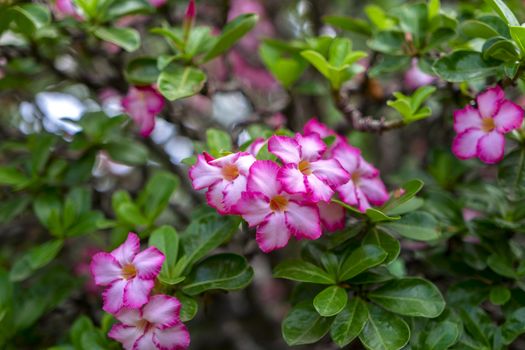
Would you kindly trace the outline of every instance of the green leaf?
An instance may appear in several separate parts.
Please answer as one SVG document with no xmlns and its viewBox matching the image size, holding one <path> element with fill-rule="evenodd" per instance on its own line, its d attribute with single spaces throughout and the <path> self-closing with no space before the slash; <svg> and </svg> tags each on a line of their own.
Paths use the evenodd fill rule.
<svg viewBox="0 0 525 350">
<path fill-rule="evenodd" d="M 491 303 L 495 305 L 503 305 L 509 301 L 511 297 L 511 291 L 506 287 L 499 285 L 501 286 L 496 286 L 492 287 L 490 293 L 489 298 Z"/>
<path fill-rule="evenodd" d="M 210 251 L 216 248 L 231 238 L 234 233 L 238 230 L 240 223 L 240 218 L 236 217 L 221 216 L 216 214 L 212 215 L 208 215 L 198 220 L 194 220 L 181 235 L 181 241 L 185 255 L 188 255 L 188 264 L 194 263 L 206 255 Z"/>
<path fill-rule="evenodd" d="M 302 282 L 321 284 L 335 284 L 335 279 L 330 274 L 318 267 L 308 262 L 300 260 L 288 260 L 281 263 L 274 268 L 273 277 L 278 278 L 282 278 Z"/>
<path fill-rule="evenodd" d="M 347 17 L 341 16 L 326 16 L 322 18 L 324 22 L 338 28 L 360 34 L 364 35 L 368 37 L 372 34 L 369 23 L 364 20 L 356 18 Z"/>
<path fill-rule="evenodd" d="M 144 215 L 136 204 L 132 202 L 127 202 L 119 205 L 116 209 L 116 214 L 119 219 L 125 222 L 134 226 L 144 226 L 148 225 L 148 219 Z"/>
<path fill-rule="evenodd" d="M 230 22 L 226 24 L 221 34 L 214 45 L 204 57 L 203 62 L 206 62 L 222 54 L 227 51 L 239 40 L 246 34 L 253 29 L 258 20 L 258 16 L 255 14 L 244 14 L 237 17 Z"/>
<path fill-rule="evenodd" d="M 387 258 L 388 254 L 380 247 L 373 245 L 364 245 L 355 249 L 343 262 L 339 271 L 338 281 L 343 281 L 347 280 L 369 269 L 382 263 Z"/>
<path fill-rule="evenodd" d="M 226 152 L 231 152 L 233 148 L 231 137 L 229 134 L 222 130 L 212 128 L 206 130 L 207 145 L 210 152 L 214 157 L 218 157 L 222 156 Z"/>
<path fill-rule="evenodd" d="M 440 292 L 435 285 L 426 280 L 418 278 L 404 278 L 388 282 L 383 286 L 369 293 L 368 297 L 373 301 L 389 311 L 407 316 L 434 318 L 440 315 L 443 311 L 445 307 L 445 302 Z"/>
<path fill-rule="evenodd" d="M 40 174 L 43 170 L 51 154 L 54 145 L 57 139 L 54 135 L 46 134 L 33 135 L 29 140 L 28 148 L 31 152 L 31 173 L 34 175 Z"/>
<path fill-rule="evenodd" d="M 501 18 L 505 20 L 509 25 L 514 26 L 519 26 L 520 24 L 515 16 L 509 8 L 505 3 L 504 1 L 500 0 L 485 0 L 498 14 Z"/>
<path fill-rule="evenodd" d="M 367 5 L 364 10 L 366 14 L 370 20 L 376 27 L 382 31 L 388 30 L 395 26 L 395 21 L 389 17 L 387 13 L 379 6 L 375 5 Z"/>
<path fill-rule="evenodd" d="M 127 80 L 129 82 L 133 85 L 150 85 L 156 82 L 160 73 L 159 69 L 157 67 L 157 59 L 150 57 L 140 57 L 132 60 L 127 64 L 124 73 Z"/>
<path fill-rule="evenodd" d="M 322 316 L 327 317 L 336 315 L 340 313 L 346 305 L 348 300 L 347 292 L 344 288 L 334 285 L 326 288 L 318 294 L 316 296 L 313 301 L 313 304 L 318 313 Z"/>
<path fill-rule="evenodd" d="M 372 350 L 398 350 L 403 348 L 408 342 L 410 338 L 410 328 L 404 320 L 378 307 L 368 303 L 368 319 L 366 324 L 359 336 L 359 338 L 366 348 Z"/>
<path fill-rule="evenodd" d="M 24 211 L 25 211 L 31 202 L 31 197 L 24 195 L 19 195 L 9 199 L 4 200 L 0 205 L 0 224 L 8 223 Z"/>
<path fill-rule="evenodd" d="M 177 292 L 175 295 L 179 300 L 181 304 L 180 318 L 182 322 L 186 322 L 193 319 L 197 313 L 198 309 L 198 304 L 197 300 L 181 292 Z"/>
<path fill-rule="evenodd" d="M 60 251 L 63 245 L 63 240 L 53 240 L 32 248 L 18 260 L 16 262 L 13 266 L 10 272 L 10 280 L 14 282 L 22 281 L 31 275 L 35 271 L 49 264 L 56 256 Z"/>
<path fill-rule="evenodd" d="M 387 213 L 410 200 L 422 189 L 424 185 L 423 181 L 418 179 L 414 179 L 407 182 L 401 186 L 402 192 L 401 196 L 395 193 L 390 198 L 388 202 L 384 204 L 381 208 L 382 211 Z"/>
<path fill-rule="evenodd" d="M 510 278 L 516 278 L 516 272 L 513 266 L 513 264 L 509 256 L 503 256 L 496 253 L 492 253 L 487 260 L 487 265 L 495 272 L 503 276 Z"/>
<path fill-rule="evenodd" d="M 339 347 L 343 347 L 351 343 L 361 333 L 368 319 L 368 309 L 366 303 L 358 297 L 355 297 L 350 300 L 346 306 L 337 316 L 332 324 L 330 331 L 331 338 Z"/>
<path fill-rule="evenodd" d="M 137 203 L 142 209 L 150 224 L 153 224 L 156 218 L 165 210 L 169 203 L 171 197 L 177 189 L 179 185 L 179 179 L 174 175 L 165 171 L 156 171 L 149 179 L 144 189 L 140 194 L 138 198 Z"/>
<path fill-rule="evenodd" d="M 426 212 L 418 211 L 407 214 L 397 221 L 381 224 L 381 227 L 389 232 L 393 232 L 410 239 L 424 241 L 434 240 L 440 238 L 440 233 L 438 229 L 438 222 L 435 217 Z"/>
<path fill-rule="evenodd" d="M 154 12 L 155 8 L 151 6 L 149 2 L 145 0 L 112 0 L 107 10 L 104 15 L 107 20 L 111 20 L 120 18 L 125 16 L 137 14 L 148 14 Z"/>
<path fill-rule="evenodd" d="M 330 75 L 329 70 L 329 64 L 326 60 L 324 56 L 317 52 L 312 50 L 308 50 L 301 52 L 301 56 L 313 65 L 321 74 L 327 78 L 329 78 Z"/>
<path fill-rule="evenodd" d="M 296 304 L 283 321 L 281 330 L 283 337 L 287 344 L 291 346 L 314 343 L 321 339 L 328 331 L 332 322 L 332 318 L 326 318 L 319 315 L 310 301 L 304 301 Z"/>
<path fill-rule="evenodd" d="M 39 195 L 35 200 L 33 204 L 33 208 L 35 213 L 39 220 L 45 227 L 50 228 L 52 224 L 52 217 L 54 216 L 61 217 L 62 205 L 60 198 L 56 194 L 44 192 Z"/>
<path fill-rule="evenodd" d="M 484 22 L 480 20 L 470 19 L 472 20 L 467 20 L 461 23 L 460 30 L 462 34 L 468 37 L 473 38 L 481 38 L 488 39 L 499 35 L 498 31 L 489 24 Z"/>
<path fill-rule="evenodd" d="M 449 348 L 457 342 L 462 331 L 461 324 L 455 323 L 448 320 L 445 320 L 432 325 L 431 330 L 424 334 L 423 349 L 428 350 L 445 350 Z"/>
<path fill-rule="evenodd" d="M 514 62 L 519 59 L 520 53 L 520 49 L 515 45 L 513 41 L 507 39 L 502 37 L 495 37 L 487 40 L 483 46 L 482 51 L 482 56 L 484 60 L 494 59 L 506 62 L 510 61 Z"/>
<path fill-rule="evenodd" d="M 434 63 L 433 68 L 436 73 L 443 79 L 450 82 L 458 82 L 469 81 L 486 77 L 495 73 L 499 67 L 498 61 L 484 61 L 480 53 L 472 51 L 464 51 L 460 50 L 439 59 Z"/>
<path fill-rule="evenodd" d="M 29 178 L 17 169 L 10 167 L 0 167 L 0 184 L 5 185 L 14 186 L 22 188 L 29 182 Z"/>
<path fill-rule="evenodd" d="M 283 50 L 278 49 L 266 42 L 263 42 L 259 49 L 259 54 L 264 64 L 272 74 L 285 88 L 289 88 L 300 78 L 307 66 L 306 62 L 300 55 L 294 54 L 289 57 L 284 56 Z"/>
<path fill-rule="evenodd" d="M 104 147 L 110 156 L 112 160 L 129 165 L 142 165 L 146 163 L 149 156 L 147 148 L 141 144 L 134 142 L 130 140 L 121 140 L 117 141 L 114 141 L 107 144 Z"/>
<path fill-rule="evenodd" d="M 132 52 L 136 50 L 140 47 L 140 36 L 139 32 L 134 29 L 130 28 L 126 28 L 116 27 L 110 28 L 100 27 L 94 30 L 94 35 L 101 39 L 105 41 L 110 42 L 120 47 L 129 52 Z"/>
<path fill-rule="evenodd" d="M 11 7 L 8 11 L 12 13 L 13 18 L 18 30 L 19 31 L 27 35 L 33 35 L 35 31 L 40 30 L 51 22 L 51 17 L 49 9 L 45 6 L 41 4 L 26 3 L 16 6 Z"/>
<path fill-rule="evenodd" d="M 405 42 L 405 36 L 403 32 L 399 31 L 387 30 L 389 31 L 382 31 L 378 33 L 368 42 L 368 46 L 373 50 L 378 51 L 382 53 L 393 55 L 402 55 Z"/>
<path fill-rule="evenodd" d="M 382 211 L 375 208 L 368 208 L 366 211 L 366 215 L 370 220 L 373 223 L 383 222 L 394 221 L 398 220 L 401 218 L 398 216 L 389 216 L 382 212 Z"/>
<path fill-rule="evenodd" d="M 510 33 L 512 38 L 518 45 L 522 53 L 522 55 L 525 55 L 525 27 L 519 26 L 509 26 Z"/>
<path fill-rule="evenodd" d="M 206 80 L 206 74 L 200 69 L 192 67 L 185 67 L 174 65 L 169 65 L 160 75 L 158 79 L 158 84 L 159 90 L 164 97 L 171 101 L 195 95 L 202 89 Z"/>
<path fill-rule="evenodd" d="M 441 5 L 440 2 L 440 0 L 429 0 L 428 7 L 428 18 L 431 19 L 439 14 Z"/>
<path fill-rule="evenodd" d="M 398 256 L 400 252 L 400 244 L 398 240 L 389 234 L 385 232 L 375 229 L 371 229 L 365 236 L 362 241 L 362 245 L 374 245 L 380 247 L 388 254 L 386 258 L 383 262 L 384 264 L 388 264 L 395 260 Z"/>
<path fill-rule="evenodd" d="M 504 344 L 508 345 L 512 343 L 521 335 L 525 332 L 525 307 L 513 310 L 511 314 L 506 317 L 505 323 L 501 326 L 501 330 Z"/>
<path fill-rule="evenodd" d="M 229 253 L 223 253 L 208 257 L 195 266 L 185 280 L 185 284 L 182 288 L 183 292 L 191 296 L 197 295 L 209 290 L 224 290 L 228 291 L 237 290 L 244 288 L 250 283 L 253 278 L 253 270 L 243 256 Z"/>
<path fill-rule="evenodd" d="M 153 246 L 160 250 L 164 254 L 165 258 L 160 274 L 161 276 L 165 276 L 168 278 L 175 278 L 174 271 L 175 266 L 178 259 L 179 243 L 179 237 L 175 229 L 170 226 L 164 225 L 152 232 L 149 239 L 149 246 Z"/>
</svg>

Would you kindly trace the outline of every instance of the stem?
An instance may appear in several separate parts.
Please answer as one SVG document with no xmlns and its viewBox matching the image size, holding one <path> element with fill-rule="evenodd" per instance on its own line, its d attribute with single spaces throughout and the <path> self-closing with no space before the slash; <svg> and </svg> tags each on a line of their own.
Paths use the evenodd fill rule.
<svg viewBox="0 0 525 350">
<path fill-rule="evenodd" d="M 522 147 L 521 150 L 520 158 L 518 168 L 518 172 L 516 178 L 515 184 L 515 188 L 517 188 L 521 182 L 522 180 L 525 163 L 525 147 Z"/>
</svg>

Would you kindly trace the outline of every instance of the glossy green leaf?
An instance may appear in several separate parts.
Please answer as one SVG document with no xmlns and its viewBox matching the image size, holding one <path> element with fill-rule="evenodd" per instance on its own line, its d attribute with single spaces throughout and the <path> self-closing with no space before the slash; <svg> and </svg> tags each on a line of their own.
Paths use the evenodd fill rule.
<svg viewBox="0 0 525 350">
<path fill-rule="evenodd" d="M 469 81 L 486 77 L 495 73 L 499 66 L 498 61 L 484 61 L 480 53 L 472 51 L 466 51 L 460 50 L 452 53 L 437 60 L 433 66 L 435 72 L 443 79 L 450 82 L 458 82 Z"/>
<path fill-rule="evenodd" d="M 520 24 L 513 13 L 503 0 L 485 0 L 498 14 L 501 18 L 505 20 L 509 25 L 514 26 L 519 26 Z"/>
<path fill-rule="evenodd" d="M 499 285 L 501 286 L 496 286 L 492 287 L 490 293 L 489 298 L 491 302 L 495 305 L 503 305 L 509 301 L 511 297 L 511 291 L 506 287 Z"/>
<path fill-rule="evenodd" d="M 388 254 L 386 258 L 383 263 L 388 264 L 393 261 L 397 258 L 400 252 L 400 244 L 398 240 L 389 234 L 385 232 L 375 229 L 371 229 L 365 236 L 362 241 L 362 245 L 374 245 L 380 247 Z"/>
<path fill-rule="evenodd" d="M 141 192 L 137 200 L 137 204 L 141 207 L 150 224 L 153 223 L 158 216 L 165 210 L 169 203 L 172 196 L 179 186 L 179 178 L 169 172 L 163 171 L 156 171 L 149 179 L 145 187 Z"/>
<path fill-rule="evenodd" d="M 397 316 L 369 303 L 368 306 L 368 319 L 366 324 L 359 336 L 359 338 L 364 346 L 370 350 L 398 350 L 403 348 L 408 342 L 410 338 L 410 329 L 406 322 Z"/>
<path fill-rule="evenodd" d="M 210 152 L 214 157 L 218 157 L 222 156 L 226 152 L 231 152 L 233 148 L 231 137 L 228 133 L 222 130 L 218 129 L 211 128 L 206 130 L 206 135 L 207 145 Z"/>
<path fill-rule="evenodd" d="M 175 295 L 179 300 L 181 304 L 180 318 L 182 322 L 186 322 L 192 320 L 196 315 L 198 311 L 199 306 L 197 300 L 181 292 L 177 292 Z"/>
<path fill-rule="evenodd" d="M 126 202 L 128 203 L 123 203 L 119 205 L 116 209 L 116 214 L 119 219 L 131 225 L 135 226 L 139 226 L 143 225 L 144 226 L 148 224 L 148 219 L 144 215 L 140 209 L 135 203 L 131 202 Z"/>
<path fill-rule="evenodd" d="M 250 283 L 253 277 L 253 270 L 243 256 L 229 253 L 223 253 L 208 257 L 195 266 L 187 277 L 182 288 L 183 292 L 191 296 L 199 294 L 209 290 L 224 290 L 228 291 L 237 290 L 244 288 Z"/>
<path fill-rule="evenodd" d="M 396 233 L 400 235 L 414 240 L 427 241 L 436 239 L 440 237 L 440 233 L 438 227 L 438 222 L 434 216 L 426 212 L 419 211 L 410 213 L 404 216 L 399 221 L 381 224 L 381 227 L 392 233 Z"/>
<path fill-rule="evenodd" d="M 130 142 L 130 140 L 117 140 L 119 141 L 114 141 L 107 144 L 104 147 L 110 156 L 112 160 L 125 164 L 130 165 L 141 165 L 146 163 L 149 156 L 147 148 L 141 144 L 136 142 Z"/>
<path fill-rule="evenodd" d="M 389 282 L 383 286 L 369 293 L 368 297 L 373 301 L 389 311 L 407 316 L 424 317 L 431 318 L 439 316 L 443 311 L 445 306 L 445 302 L 440 292 L 435 285 L 426 280 L 418 278 L 402 278 L 404 279 L 394 280 Z"/>
<path fill-rule="evenodd" d="M 448 349 L 457 342 L 461 333 L 462 329 L 460 324 L 452 322 L 448 320 L 444 320 L 444 321 L 433 324 L 429 331 L 424 333 L 423 336 L 424 339 L 422 343 L 425 350 L 444 350 Z"/>
<path fill-rule="evenodd" d="M 523 307 L 512 311 L 506 318 L 505 322 L 501 327 L 502 335 L 504 344 L 508 345 L 512 343 L 521 335 L 525 333 L 525 308 Z"/>
<path fill-rule="evenodd" d="M 51 22 L 51 17 L 49 9 L 45 6 L 41 4 L 31 3 L 26 3 L 11 7 L 8 11 L 12 13 L 12 18 L 16 24 L 17 30 L 27 35 L 33 35 L 35 31 L 42 29 Z"/>
<path fill-rule="evenodd" d="M 326 16 L 322 18 L 324 22 L 338 28 L 348 31 L 368 36 L 372 34 L 369 23 L 364 20 L 356 18 L 347 17 L 341 16 Z"/>
<path fill-rule="evenodd" d="M 510 33 L 512 38 L 516 43 L 519 47 L 522 53 L 522 55 L 525 55 L 525 27 L 519 26 L 509 26 Z"/>
<path fill-rule="evenodd" d="M 108 20 L 117 19 L 126 16 L 138 14 L 148 14 L 154 12 L 155 8 L 146 0 L 113 0 L 106 11 L 105 16 Z"/>
<path fill-rule="evenodd" d="M 132 60 L 128 63 L 124 72 L 126 79 L 133 85 L 150 85 L 156 82 L 160 73 L 159 69 L 157 67 L 157 59 L 150 57 L 141 57 Z"/>
<path fill-rule="evenodd" d="M 330 334 L 332 339 L 339 347 L 343 347 L 351 343 L 356 338 L 357 338 L 363 329 L 368 319 L 368 309 L 366 303 L 358 297 L 353 297 L 345 307 L 336 317 L 331 325 Z"/>
<path fill-rule="evenodd" d="M 355 249 L 343 262 L 340 269 L 338 279 L 340 281 L 345 281 L 369 269 L 382 263 L 387 257 L 388 253 L 378 246 L 372 245 L 364 245 Z"/>
<path fill-rule="evenodd" d="M 318 294 L 316 296 L 313 301 L 313 305 L 317 311 L 321 316 L 328 317 L 336 315 L 343 310 L 347 303 L 348 299 L 347 291 L 344 288 L 334 285 L 326 288 Z"/>
<path fill-rule="evenodd" d="M 56 256 L 60 251 L 63 245 L 63 240 L 53 240 L 32 248 L 18 260 L 16 262 L 13 266 L 9 276 L 11 281 L 16 282 L 21 281 L 27 278 L 35 271 L 49 264 Z"/>
<path fill-rule="evenodd" d="M 483 46 L 482 53 L 483 59 L 487 60 L 491 59 L 495 59 L 506 62 L 510 61 L 515 62 L 518 58 L 519 60 L 520 52 L 519 48 L 515 45 L 513 41 L 507 39 L 502 37 L 495 37 L 487 40 Z"/>
<path fill-rule="evenodd" d="M 332 322 L 332 318 L 327 318 L 320 316 L 313 306 L 311 301 L 305 301 L 295 305 L 283 321 L 281 330 L 283 337 L 287 344 L 291 346 L 314 343 L 321 339 L 328 331 Z"/>
<path fill-rule="evenodd" d="M 164 254 L 165 258 L 160 274 L 160 275 L 164 275 L 168 278 L 179 277 L 174 275 L 174 268 L 178 259 L 179 243 L 179 237 L 175 229 L 170 226 L 164 225 L 152 232 L 149 239 L 149 246 L 153 246 L 160 250 Z"/>
<path fill-rule="evenodd" d="M 200 69 L 192 67 L 185 67 L 173 65 L 169 65 L 160 75 L 158 79 L 158 88 L 162 95 L 171 101 L 195 95 L 202 89 L 206 81 L 206 74 Z"/>
<path fill-rule="evenodd" d="M 258 20 L 258 16 L 255 14 L 244 14 L 235 18 L 224 27 L 222 32 L 215 44 L 205 56 L 203 61 L 206 62 L 222 54 L 227 51 L 239 40 L 246 34 L 253 29 Z"/>
<path fill-rule="evenodd" d="M 368 46 L 373 50 L 378 51 L 382 53 L 393 55 L 402 55 L 405 41 L 405 34 L 400 31 L 381 31 L 375 35 L 368 43 Z"/>
<path fill-rule="evenodd" d="M 412 199 L 416 194 L 420 192 L 424 185 L 423 181 L 418 179 L 414 179 L 407 182 L 401 186 L 402 191 L 396 190 L 387 203 L 385 203 L 381 209 L 384 212 L 388 213 L 394 209 Z"/>
<path fill-rule="evenodd" d="M 322 75 L 328 78 L 330 76 L 329 69 L 329 64 L 323 55 L 322 55 L 318 52 L 311 50 L 307 50 L 302 52 L 301 51 L 301 56 L 314 66 Z"/>
<path fill-rule="evenodd" d="M 462 34 L 468 37 L 473 38 L 481 38 L 488 39 L 499 35 L 498 31 L 489 24 L 479 20 L 471 19 L 473 20 L 467 20 L 461 23 L 460 30 Z"/>
<path fill-rule="evenodd" d="M 140 47 L 140 34 L 134 29 L 130 28 L 112 27 L 114 28 L 99 27 L 94 31 L 94 35 L 101 39 L 105 41 L 110 42 L 120 47 L 129 52 L 132 52 L 136 50 Z"/>
<path fill-rule="evenodd" d="M 335 279 L 330 274 L 318 267 L 308 262 L 300 260 L 288 260 L 281 263 L 274 268 L 273 277 L 278 278 L 282 278 L 296 281 L 321 284 L 335 284 Z"/>
</svg>

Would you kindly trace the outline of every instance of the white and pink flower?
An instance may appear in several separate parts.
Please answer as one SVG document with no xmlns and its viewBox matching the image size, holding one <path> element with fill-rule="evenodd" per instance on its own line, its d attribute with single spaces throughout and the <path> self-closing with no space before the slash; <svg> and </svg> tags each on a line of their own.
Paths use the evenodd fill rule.
<svg viewBox="0 0 525 350">
<path fill-rule="evenodd" d="M 322 159 L 326 146 L 318 134 L 313 134 L 306 136 L 298 134 L 293 138 L 285 136 L 272 136 L 268 142 L 268 147 L 269 151 L 278 157 L 283 162 L 283 166 L 279 172 L 279 180 L 287 192 L 294 194 L 301 194 L 306 196 L 311 200 L 315 202 L 323 201 L 328 202 L 334 193 L 335 188 L 347 182 L 350 176 L 341 166 L 337 160 L 333 159 Z"/>
<path fill-rule="evenodd" d="M 140 134 L 144 137 L 148 137 L 153 132 L 155 125 L 155 117 L 161 112 L 164 107 L 165 103 L 164 97 L 160 94 L 154 86 L 136 86 L 130 88 L 127 95 L 122 100 L 122 105 L 125 111 L 140 129 Z"/>
<path fill-rule="evenodd" d="M 255 157 L 247 152 L 239 152 L 215 159 L 210 155 L 205 153 L 198 156 L 196 164 L 191 167 L 189 173 L 194 189 L 198 190 L 207 189 L 206 196 L 208 204 L 214 208 L 223 215 L 228 214 L 233 214 L 232 207 L 241 197 L 242 192 L 246 190 L 247 177 L 250 168 L 255 161 Z"/>
<path fill-rule="evenodd" d="M 160 271 L 165 258 L 163 254 L 156 247 L 149 247 L 140 253 L 140 240 L 138 236 L 130 232 L 125 242 L 110 253 L 102 252 L 98 253 L 93 256 L 90 268 L 95 281 L 96 285 L 108 287 L 103 294 L 103 298 L 104 302 L 103 309 L 109 313 L 115 314 L 123 308 L 139 308 L 148 302 L 150 293 L 154 286 L 155 280 Z"/>
<path fill-rule="evenodd" d="M 333 202 L 321 202 L 323 201 L 317 203 L 318 208 L 319 210 L 320 220 L 324 229 L 329 232 L 332 232 L 343 229 L 345 225 L 345 208 L 338 204 Z"/>
<path fill-rule="evenodd" d="M 125 350 L 184 350 L 188 348 L 190 343 L 190 336 L 185 326 L 179 318 L 181 305 L 178 299 L 174 297 L 163 295 L 154 295 L 150 299 L 141 309 L 123 309 L 114 316 L 121 322 L 112 327 L 108 335 L 111 338 L 121 342 Z"/>
<path fill-rule="evenodd" d="M 334 142 L 328 147 L 325 153 L 325 158 L 328 158 L 331 154 L 332 149 L 341 143 L 345 144 L 346 142 L 345 138 L 334 131 L 325 124 L 321 122 L 316 118 L 312 118 L 304 125 L 303 130 L 304 135 L 308 135 L 317 134 L 323 139 L 328 138 L 326 137 L 334 136 L 335 138 Z"/>
<path fill-rule="evenodd" d="M 250 170 L 247 183 L 247 191 L 243 193 L 241 199 L 234 209 L 247 221 L 250 227 L 256 227 L 256 240 L 262 251 L 267 252 L 286 246 L 292 235 L 299 239 L 317 239 L 322 235 L 318 207 L 306 202 L 299 196 L 292 195 L 286 192 L 282 183 L 279 179 L 280 166 L 273 161 L 265 160 L 255 161 Z"/>
<path fill-rule="evenodd" d="M 523 122 L 524 112 L 521 107 L 505 98 L 504 91 L 498 86 L 486 90 L 477 96 L 476 100 L 477 104 L 477 108 L 470 106 L 454 112 L 454 128 L 457 133 L 452 146 L 452 152 L 460 159 L 468 159 L 477 157 L 486 164 L 493 164 L 502 160 L 504 156 L 505 134 L 513 130 L 520 128 Z"/>
<path fill-rule="evenodd" d="M 411 69 L 407 70 L 404 76 L 404 82 L 407 88 L 411 90 L 414 90 L 418 88 L 423 86 L 432 84 L 436 79 L 434 76 L 427 74 L 421 70 L 418 66 L 418 61 L 415 57 L 411 63 Z"/>
<path fill-rule="evenodd" d="M 346 203 L 357 208 L 359 210 L 364 212 L 373 205 L 382 205 L 388 200 L 389 195 L 384 184 L 379 176 L 379 171 L 363 159 L 361 152 L 358 148 L 345 144 L 340 144 L 334 149 L 333 154 L 334 158 L 337 159 L 344 169 L 351 175 L 349 180 L 344 184 L 338 187 L 337 191 L 342 200 Z"/>
</svg>

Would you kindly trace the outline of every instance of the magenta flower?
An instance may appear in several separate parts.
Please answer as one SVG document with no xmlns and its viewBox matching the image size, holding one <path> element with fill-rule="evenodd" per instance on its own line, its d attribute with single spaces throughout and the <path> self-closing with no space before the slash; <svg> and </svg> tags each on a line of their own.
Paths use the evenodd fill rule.
<svg viewBox="0 0 525 350">
<path fill-rule="evenodd" d="M 267 142 L 264 138 L 260 137 L 261 138 L 256 138 L 248 147 L 246 151 L 256 157 L 259 152 L 266 143 Z"/>
<path fill-rule="evenodd" d="M 122 100 L 122 105 L 125 111 L 133 120 L 140 129 L 140 134 L 144 137 L 148 137 L 152 132 L 155 126 L 155 116 L 160 113 L 164 107 L 165 101 L 162 95 L 152 86 L 136 86 L 131 88 Z"/>
<path fill-rule="evenodd" d="M 359 210 L 364 212 L 372 205 L 382 205 L 388 200 L 389 195 L 384 184 L 379 176 L 379 171 L 363 159 L 361 155 L 361 151 L 357 148 L 346 144 L 341 144 L 336 147 L 333 152 L 334 158 L 338 160 L 342 166 L 351 176 L 348 182 L 338 187 L 337 191 L 342 200 L 349 205 L 356 207 Z"/>
<path fill-rule="evenodd" d="M 313 202 L 325 201 L 329 201 L 334 193 L 334 188 L 347 182 L 349 178 L 349 174 L 343 169 L 337 160 L 333 159 L 322 159 L 326 146 L 317 133 L 306 136 L 298 134 L 294 138 L 283 136 L 272 136 L 268 142 L 268 147 L 269 151 L 279 157 L 284 164 L 279 173 L 279 179 L 282 183 L 285 190 L 290 193 L 295 194 L 302 194 L 308 196 Z"/>
<path fill-rule="evenodd" d="M 488 164 L 493 164 L 502 160 L 504 155 L 505 138 L 504 134 L 516 129 L 520 128 L 523 122 L 524 112 L 522 108 L 514 103 L 506 99 L 503 90 L 498 86 L 486 90 L 477 96 L 477 109 L 469 105 L 463 109 L 454 112 L 454 128 L 457 133 L 452 146 L 452 152 L 460 159 L 468 159 L 477 157 L 482 161 Z"/>
<path fill-rule="evenodd" d="M 133 233 L 129 233 L 127 240 L 121 245 L 110 253 L 103 252 L 95 254 L 92 259 L 91 266 L 91 272 L 95 280 L 96 285 L 108 287 L 103 294 L 104 303 L 103 308 L 106 312 L 114 314 L 123 308 L 139 308 L 148 302 L 150 292 L 154 286 L 155 280 L 160 271 L 165 257 L 156 247 L 150 247 L 139 253 L 140 249 L 140 241 L 138 236 Z"/>
<path fill-rule="evenodd" d="M 76 7 L 74 4 L 73 0 L 56 0 L 54 8 L 54 11 L 57 17 L 60 19 L 67 17 L 73 17 L 79 21 L 83 20 L 83 17 L 80 12 Z"/>
<path fill-rule="evenodd" d="M 285 192 L 283 186 L 278 177 L 280 168 L 276 163 L 266 160 L 261 160 L 254 163 L 250 169 L 247 184 L 247 191 L 243 193 L 241 199 L 234 209 L 247 221 L 250 227 L 257 227 L 256 234 L 256 240 L 262 251 L 267 252 L 286 246 L 292 234 L 299 239 L 317 239 L 322 235 L 318 208 L 312 204 L 303 202 L 300 197 Z"/>
<path fill-rule="evenodd" d="M 149 0 L 149 3 L 153 6 L 157 8 L 158 8 L 165 5 L 167 1 L 168 0 Z"/>
<path fill-rule="evenodd" d="M 252 155 L 246 152 L 240 152 L 215 159 L 207 153 L 198 156 L 197 163 L 190 168 L 189 173 L 193 186 L 196 190 L 207 189 L 206 196 L 208 204 L 217 210 L 221 215 L 232 214 L 232 207 L 241 197 L 241 193 L 245 191 L 246 187 L 248 172 L 255 159 Z"/>
<path fill-rule="evenodd" d="M 315 117 L 309 120 L 304 126 L 303 130 L 303 134 L 306 135 L 318 134 L 322 139 L 332 136 L 336 138 L 334 142 L 330 145 L 324 155 L 325 158 L 329 158 L 331 156 L 331 152 L 337 145 L 343 143 L 347 143 L 344 137 L 338 134 L 330 128 L 325 124 L 321 122 Z"/>
<path fill-rule="evenodd" d="M 417 59 L 413 58 L 411 65 L 411 69 L 407 70 L 404 76 L 404 82 L 407 88 L 411 90 L 414 90 L 420 87 L 431 84 L 437 79 L 434 76 L 427 74 L 421 70 L 418 66 Z"/>
<path fill-rule="evenodd" d="M 340 205 L 336 203 L 330 202 L 324 202 L 320 201 L 322 202 L 317 203 L 319 211 L 321 221 L 323 228 L 329 232 L 331 232 L 343 229 L 345 225 L 345 209 Z"/>
<path fill-rule="evenodd" d="M 184 350 L 188 348 L 190 343 L 190 336 L 185 326 L 179 319 L 181 305 L 178 299 L 174 297 L 163 295 L 154 295 L 150 299 L 141 309 L 124 309 L 114 316 L 122 323 L 114 324 L 108 335 L 111 338 L 121 343 L 126 350 Z"/>
</svg>

